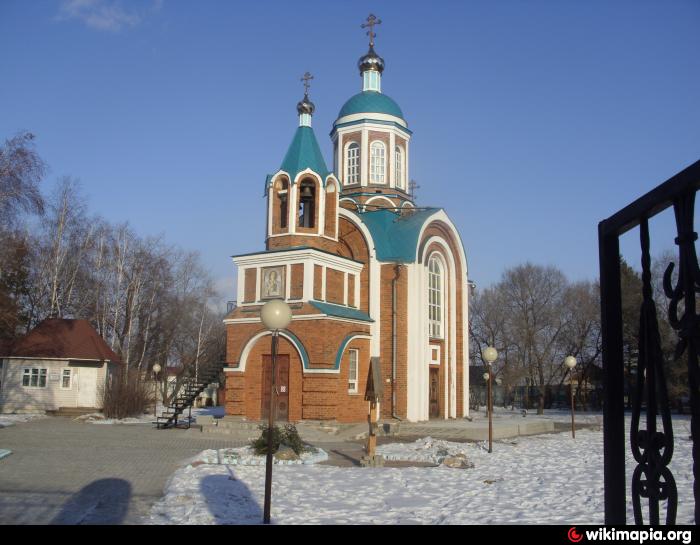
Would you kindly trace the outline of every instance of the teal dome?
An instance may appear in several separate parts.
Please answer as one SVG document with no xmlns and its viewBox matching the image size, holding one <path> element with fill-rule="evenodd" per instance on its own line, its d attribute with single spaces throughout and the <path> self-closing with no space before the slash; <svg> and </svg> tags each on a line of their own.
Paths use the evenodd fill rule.
<svg viewBox="0 0 700 545">
<path fill-rule="evenodd" d="M 399 118 L 404 119 L 402 111 L 396 102 L 386 95 L 376 91 L 363 91 L 350 98 L 342 107 L 338 115 L 338 119 L 348 115 L 363 113 L 380 113 L 394 116 Z"/>
</svg>

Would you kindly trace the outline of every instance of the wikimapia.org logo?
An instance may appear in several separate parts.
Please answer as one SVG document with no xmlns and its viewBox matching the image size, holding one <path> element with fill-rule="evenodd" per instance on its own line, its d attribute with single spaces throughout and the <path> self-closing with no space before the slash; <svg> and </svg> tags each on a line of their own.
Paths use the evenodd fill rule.
<svg viewBox="0 0 700 545">
<path fill-rule="evenodd" d="M 651 529 L 645 530 L 620 530 L 604 528 L 600 528 L 597 530 L 585 531 L 585 537 L 587 541 L 630 541 L 642 544 L 648 541 L 680 541 L 684 544 L 689 544 L 692 540 L 692 530 L 667 530 L 669 531 Z M 579 543 L 584 539 L 584 535 L 576 531 L 576 527 L 572 527 L 567 531 L 567 536 L 570 541 L 574 543 Z"/>
</svg>

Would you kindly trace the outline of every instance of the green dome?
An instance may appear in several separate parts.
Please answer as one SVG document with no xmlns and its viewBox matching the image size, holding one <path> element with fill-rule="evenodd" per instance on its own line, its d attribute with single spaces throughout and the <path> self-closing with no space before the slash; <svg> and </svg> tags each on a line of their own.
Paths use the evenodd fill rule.
<svg viewBox="0 0 700 545">
<path fill-rule="evenodd" d="M 402 111 L 396 102 L 386 95 L 376 91 L 364 91 L 353 96 L 344 104 L 339 113 L 337 118 L 341 118 L 345 116 L 360 113 L 380 113 L 394 116 L 399 118 L 404 119 Z"/>
</svg>

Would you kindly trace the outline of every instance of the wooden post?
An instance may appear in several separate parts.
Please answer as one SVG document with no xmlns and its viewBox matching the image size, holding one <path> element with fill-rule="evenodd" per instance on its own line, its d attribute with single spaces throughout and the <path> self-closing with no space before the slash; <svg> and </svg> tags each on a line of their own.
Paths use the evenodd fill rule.
<svg viewBox="0 0 700 545">
<path fill-rule="evenodd" d="M 367 455 L 371 458 L 375 456 L 376 450 L 376 426 L 378 421 L 377 406 L 376 401 L 370 401 L 368 420 L 369 426 L 369 432 L 367 444 Z"/>
</svg>

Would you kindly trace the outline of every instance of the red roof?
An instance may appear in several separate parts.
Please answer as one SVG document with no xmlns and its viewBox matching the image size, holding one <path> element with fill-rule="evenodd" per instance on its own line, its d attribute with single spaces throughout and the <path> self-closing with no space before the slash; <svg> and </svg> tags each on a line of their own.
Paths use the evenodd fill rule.
<svg viewBox="0 0 700 545">
<path fill-rule="evenodd" d="M 46 319 L 24 337 L 15 343 L 10 354 L 13 357 L 52 358 L 95 360 L 101 361 L 107 360 L 121 364 L 120 358 L 110 348 L 87 320 L 69 319 Z"/>
</svg>

